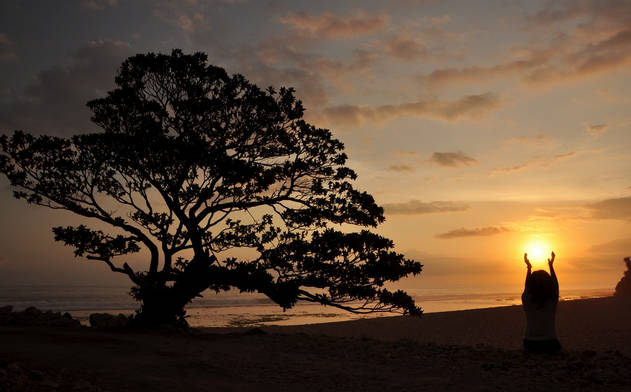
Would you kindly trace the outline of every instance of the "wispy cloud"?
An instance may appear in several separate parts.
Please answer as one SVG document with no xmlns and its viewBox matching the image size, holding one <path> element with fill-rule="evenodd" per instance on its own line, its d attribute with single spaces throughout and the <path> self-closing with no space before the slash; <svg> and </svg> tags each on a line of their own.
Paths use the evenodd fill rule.
<svg viewBox="0 0 631 392">
<path fill-rule="evenodd" d="M 503 227 L 489 226 L 490 227 L 472 228 L 473 229 L 460 228 L 436 235 L 437 238 L 444 239 L 450 239 L 466 237 L 473 237 L 490 236 L 499 234 L 511 231 L 507 228 Z"/>
<path fill-rule="evenodd" d="M 415 215 L 435 213 L 456 212 L 466 211 L 470 208 L 468 205 L 449 201 L 440 201 L 424 202 L 417 200 L 409 200 L 411 201 L 400 203 L 384 204 L 383 207 L 386 213 L 394 215 L 396 214 L 403 215 Z"/>
<path fill-rule="evenodd" d="M 429 160 L 439 166 L 446 167 L 452 167 L 467 166 L 475 164 L 479 161 L 469 156 L 460 151 L 456 152 L 433 152 Z"/>
<path fill-rule="evenodd" d="M 520 58 L 499 64 L 487 66 L 476 66 L 457 68 L 443 68 L 435 70 L 427 75 L 420 74 L 416 78 L 423 83 L 435 86 L 459 83 L 479 82 L 494 78 L 507 77 L 519 74 L 542 65 L 552 58 L 558 50 L 554 48 L 539 49 L 533 48 L 531 49 L 523 49 L 519 51 Z"/>
<path fill-rule="evenodd" d="M 403 158 L 420 158 L 421 154 L 415 151 L 396 150 L 392 152 L 395 156 Z"/>
<path fill-rule="evenodd" d="M 521 144 L 532 145 L 537 144 L 541 144 L 549 140 L 549 136 L 545 135 L 534 135 L 536 136 L 514 137 L 503 140 L 503 144 L 506 145 Z"/>
<path fill-rule="evenodd" d="M 614 254 L 631 255 L 631 237 L 613 240 L 603 243 L 597 244 L 588 249 L 592 252 L 600 254 Z"/>
<path fill-rule="evenodd" d="M 591 75 L 621 68 L 631 65 L 631 28 L 617 33 L 613 36 L 596 43 L 591 43 L 563 57 L 560 62 L 537 68 L 527 75 L 524 79 L 527 83 L 539 84 L 568 81 L 579 79 Z"/>
<path fill-rule="evenodd" d="M 382 29 L 385 25 L 387 21 L 387 16 L 385 13 L 375 14 L 370 14 L 359 12 L 351 16 L 340 15 L 329 12 L 317 15 L 300 12 L 290 13 L 280 19 L 281 23 L 289 25 L 296 30 L 313 36 L 317 36 L 329 38 L 338 38 L 360 36 L 374 33 Z"/>
<path fill-rule="evenodd" d="M 576 156 L 578 152 L 567 152 L 569 153 L 559 154 L 552 157 L 542 158 L 537 159 L 517 165 L 508 167 L 492 169 L 489 174 L 491 176 L 502 174 L 508 174 L 525 170 L 534 167 L 548 167 L 560 161 Z"/>
<path fill-rule="evenodd" d="M 631 220 L 631 197 L 624 197 L 620 198 L 613 198 L 590 204 L 586 206 L 590 212 L 592 218 L 599 219 L 608 219 Z"/>
<path fill-rule="evenodd" d="M 391 171 L 400 172 L 411 172 L 415 170 L 415 167 L 408 165 L 392 165 L 388 167 L 387 170 Z"/>
<path fill-rule="evenodd" d="M 427 85 L 436 86 L 467 83 L 487 84 L 490 79 L 507 78 L 516 78 L 528 85 L 535 87 L 546 86 L 552 83 L 568 82 L 582 79 L 589 76 L 624 68 L 631 66 L 631 30 L 628 16 L 631 12 L 631 2 L 627 1 L 572 0 L 548 2 L 539 12 L 526 17 L 527 23 L 531 26 L 556 28 L 561 21 L 574 21 L 575 25 L 574 31 L 559 34 L 546 45 L 536 43 L 526 47 L 511 48 L 505 59 L 494 64 L 482 64 L 465 67 L 450 67 L 437 69 L 429 73 L 417 75 L 418 80 Z"/>
<path fill-rule="evenodd" d="M 593 135 L 598 135 L 603 133 L 607 131 L 608 125 L 606 124 L 596 124 L 594 125 L 588 125 L 587 130 Z"/>
<path fill-rule="evenodd" d="M 395 58 L 400 60 L 409 61 L 415 60 L 429 56 L 428 50 L 424 44 L 420 42 L 417 38 L 407 33 L 405 33 L 389 39 L 384 42 L 384 46 L 386 53 Z"/>
<path fill-rule="evenodd" d="M 379 122 L 402 116 L 412 116 L 432 118 L 447 121 L 455 121 L 463 118 L 472 119 L 478 119 L 484 117 L 490 111 L 499 107 L 501 103 L 499 97 L 491 92 L 477 95 L 469 95 L 456 100 L 447 100 L 431 99 L 395 105 L 385 105 L 373 107 L 369 106 L 345 105 L 332 106 L 324 109 L 323 113 L 326 120 L 333 124 L 341 124 L 350 127 L 357 127 L 369 121 Z"/>
</svg>

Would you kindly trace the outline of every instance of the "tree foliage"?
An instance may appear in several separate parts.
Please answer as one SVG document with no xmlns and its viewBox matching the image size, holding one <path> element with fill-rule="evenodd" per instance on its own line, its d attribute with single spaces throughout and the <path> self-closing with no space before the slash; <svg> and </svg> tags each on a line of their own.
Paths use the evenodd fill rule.
<svg viewBox="0 0 631 392">
<path fill-rule="evenodd" d="M 33 204 L 64 210 L 103 222 L 113 229 L 113 235 L 83 225 L 53 228 L 55 239 L 75 248 L 75 255 L 104 262 L 113 271 L 125 274 L 135 285 L 132 294 L 142 303 L 136 319 L 149 323 L 185 323 L 184 306 L 207 288 L 218 291 L 236 288 L 244 292 L 261 292 L 286 310 L 302 299 L 357 312 L 394 311 L 420 315 L 421 310 L 405 292 L 385 289 L 384 284 L 421 271 L 422 265 L 393 251 L 393 242 L 367 230 L 348 232 L 352 226 L 375 227 L 384 220 L 383 211 L 370 195 L 352 187 L 357 174 L 347 167 L 344 147 L 328 130 L 317 128 L 302 120 L 304 109 L 291 88 L 261 89 L 240 75 L 229 76 L 224 69 L 208 64 L 205 53 L 188 55 L 176 49 L 169 55 L 148 53 L 130 57 L 122 65 L 115 79 L 117 87 L 105 96 L 87 103 L 101 132 L 64 137 L 35 136 L 19 131 L 0 137 L 0 171 L 8 177 L 16 197 Z M 124 259 L 142 248 L 148 251 L 148 270 L 134 271 Z"/>
</svg>

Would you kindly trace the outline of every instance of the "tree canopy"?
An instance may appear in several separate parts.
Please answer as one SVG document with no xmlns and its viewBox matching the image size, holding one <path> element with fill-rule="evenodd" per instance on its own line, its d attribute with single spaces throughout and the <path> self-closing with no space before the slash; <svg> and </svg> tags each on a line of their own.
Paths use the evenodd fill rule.
<svg viewBox="0 0 631 392">
<path fill-rule="evenodd" d="M 404 291 L 390 291 L 383 285 L 421 272 L 422 264 L 393 251 L 393 242 L 366 229 L 384 221 L 383 211 L 369 194 L 353 188 L 356 173 L 347 167 L 343 144 L 327 131 L 303 121 L 304 108 L 291 88 L 261 89 L 240 75 L 228 75 L 224 69 L 208 64 L 205 53 L 185 54 L 176 49 L 170 54 L 139 54 L 124 60 L 115 79 L 117 87 L 102 97 L 89 102 L 93 120 L 103 131 L 64 138 L 46 135 L 36 136 L 20 131 L 0 137 L 0 171 L 8 177 L 16 198 L 55 209 L 63 209 L 106 224 L 112 229 L 110 233 L 83 225 L 53 228 L 55 239 L 75 248 L 75 255 L 105 263 L 112 271 L 127 275 L 134 284 L 132 293 L 142 304 L 136 318 L 150 323 L 173 322 L 185 324 L 184 306 L 206 289 L 263 293 L 286 310 L 299 301 L 315 302 L 357 312 L 394 311 L 418 315 L 422 311 Z M 142 249 L 148 250 L 147 270 L 135 271 L 124 258 Z"/>
</svg>

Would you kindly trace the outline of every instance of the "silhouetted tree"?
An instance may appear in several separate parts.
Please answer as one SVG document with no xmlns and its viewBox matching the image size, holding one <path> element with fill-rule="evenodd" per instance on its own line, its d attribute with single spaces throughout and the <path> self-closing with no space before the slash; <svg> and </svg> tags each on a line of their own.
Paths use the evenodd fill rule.
<svg viewBox="0 0 631 392">
<path fill-rule="evenodd" d="M 627 296 L 631 297 L 631 258 L 627 256 L 624 260 L 627 269 L 624 273 L 623 276 L 616 286 L 614 294 L 616 296 Z"/>
<path fill-rule="evenodd" d="M 75 255 L 106 263 L 112 271 L 127 275 L 134 284 L 132 295 L 142 303 L 134 321 L 150 325 L 164 323 L 186 325 L 184 306 L 206 289 L 218 291 L 236 288 L 243 292 L 261 292 L 286 310 L 302 299 L 357 312 L 399 311 L 415 315 L 422 311 L 404 291 L 388 291 L 384 284 L 421 271 L 422 265 L 393 251 L 393 241 L 368 231 L 348 232 L 351 225 L 373 227 L 384 220 L 383 211 L 368 193 L 356 190 L 351 183 L 357 175 L 347 167 L 342 143 L 332 137 L 329 130 L 316 128 L 302 120 L 304 108 L 289 88 L 261 90 L 240 75 L 229 76 L 224 69 L 207 64 L 206 54 L 187 55 L 176 49 L 170 54 L 139 54 L 124 61 L 115 79 L 117 87 L 102 98 L 88 102 L 94 121 L 104 132 L 76 135 L 71 138 L 32 135 L 19 131 L 1 138 L 0 170 L 8 177 L 16 197 L 38 205 L 65 210 L 112 225 L 114 234 L 83 226 L 53 228 L 55 239 L 75 248 Z M 148 249 L 148 271 L 135 271 L 121 258 L 143 248 Z"/>
</svg>

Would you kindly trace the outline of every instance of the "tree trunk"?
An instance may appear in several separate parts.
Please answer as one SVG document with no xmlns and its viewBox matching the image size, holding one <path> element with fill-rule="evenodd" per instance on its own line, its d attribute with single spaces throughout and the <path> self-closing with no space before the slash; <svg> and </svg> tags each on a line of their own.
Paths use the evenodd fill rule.
<svg viewBox="0 0 631 392">
<path fill-rule="evenodd" d="M 132 295 L 142 303 L 133 320 L 134 325 L 149 327 L 167 324 L 178 327 L 187 327 L 185 306 L 189 304 L 192 300 L 209 287 L 212 277 L 211 265 L 214 259 L 207 257 L 194 257 L 178 275 L 172 286 L 167 285 L 166 279 L 155 276 L 146 276 L 139 285 L 132 290 Z"/>
</svg>

